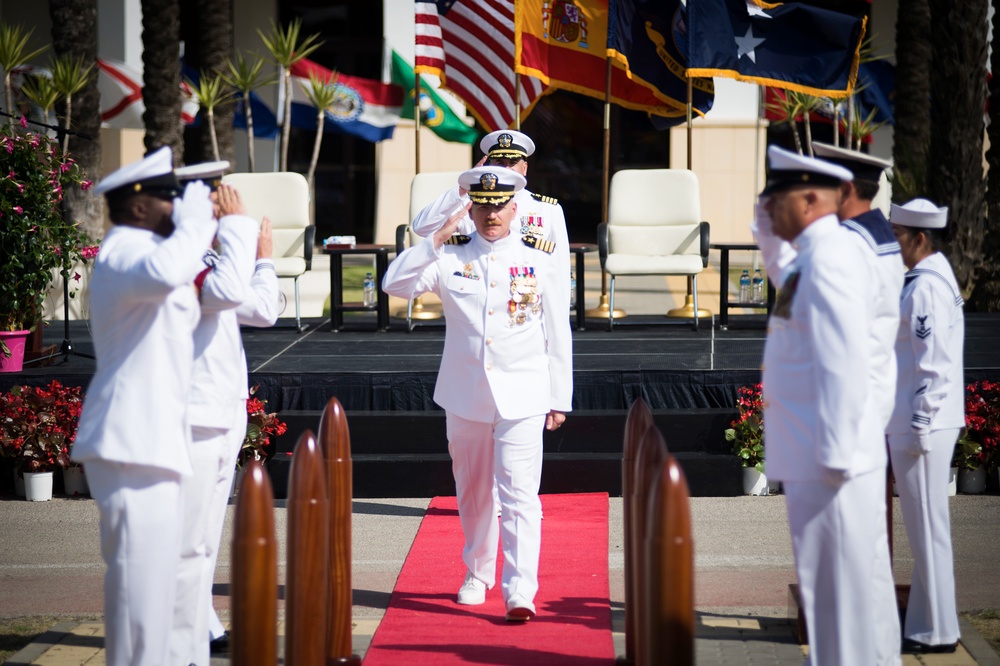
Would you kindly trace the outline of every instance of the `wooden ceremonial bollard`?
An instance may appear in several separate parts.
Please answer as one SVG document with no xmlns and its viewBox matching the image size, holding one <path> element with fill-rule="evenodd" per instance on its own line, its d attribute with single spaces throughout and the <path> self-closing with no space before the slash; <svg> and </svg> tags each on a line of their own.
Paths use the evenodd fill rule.
<svg viewBox="0 0 1000 666">
<path fill-rule="evenodd" d="M 360 666 L 361 658 L 352 653 L 352 488 L 352 462 L 350 448 L 350 437 L 346 415 L 337 398 L 332 398 L 328 403 L 321 417 L 319 428 L 319 440 L 325 458 L 329 508 L 329 553 L 328 622 L 326 636 L 326 650 L 327 664 L 348 664 Z"/>
<path fill-rule="evenodd" d="M 654 476 L 659 473 L 660 469 L 668 454 L 666 445 L 659 429 L 651 426 L 641 437 L 636 457 L 631 513 L 632 533 L 632 571 L 636 573 L 633 577 L 632 598 L 635 659 L 635 663 L 641 666 L 650 666 L 655 662 L 650 662 L 643 651 L 647 623 L 645 617 L 648 592 L 648 583 L 642 574 L 646 571 L 645 560 L 645 539 L 648 520 L 649 494 Z"/>
<path fill-rule="evenodd" d="M 300 437 L 294 450 L 289 479 L 289 494 L 287 504 L 287 554 L 285 663 L 297 666 L 321 666 L 325 664 L 326 656 L 327 599 L 323 591 L 327 590 L 328 540 L 328 506 L 323 458 L 312 432 L 307 429 Z"/>
<path fill-rule="evenodd" d="M 632 511 L 630 499 L 633 495 L 635 480 L 635 462 L 640 442 L 646 431 L 653 426 L 653 417 L 644 400 L 639 396 L 629 410 L 626 422 L 623 443 L 622 484 L 624 539 L 624 622 L 625 644 L 625 663 L 635 662 L 635 641 L 634 620 L 635 616 L 633 590 L 635 573 L 632 567 L 633 539 Z"/>
<path fill-rule="evenodd" d="M 231 663 L 235 666 L 275 666 L 277 662 L 277 544 L 275 536 L 273 490 L 267 474 L 260 462 L 252 460 L 247 465 L 237 498 L 232 553 L 232 626 Z"/>
<path fill-rule="evenodd" d="M 645 579 L 648 585 L 646 629 L 643 633 L 648 664 L 671 664 L 679 666 L 692 666 L 695 662 L 695 630 L 693 552 L 688 486 L 684 475 L 674 456 L 669 455 L 652 481 L 648 520 Z"/>
</svg>

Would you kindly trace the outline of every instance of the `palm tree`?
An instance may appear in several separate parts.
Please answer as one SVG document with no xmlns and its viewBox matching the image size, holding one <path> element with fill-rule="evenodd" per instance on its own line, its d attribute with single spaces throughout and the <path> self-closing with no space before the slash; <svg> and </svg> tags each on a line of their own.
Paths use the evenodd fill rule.
<svg viewBox="0 0 1000 666">
<path fill-rule="evenodd" d="M 64 101 L 65 108 L 63 128 L 68 131 L 63 136 L 63 152 L 67 152 L 69 144 L 69 131 L 72 125 L 72 105 L 73 95 L 83 90 L 87 85 L 94 67 L 94 63 L 84 65 L 84 58 L 68 55 L 58 56 L 53 60 L 51 65 L 53 85 Z"/>
<path fill-rule="evenodd" d="M 46 45 L 32 51 L 28 50 L 28 44 L 34 29 L 25 32 L 21 26 L 8 24 L 0 22 L 0 66 L 4 73 L 5 103 L 6 101 L 5 111 L 10 114 L 17 115 L 13 106 L 13 98 L 11 86 L 11 76 L 15 69 L 26 64 L 32 59 L 46 50 Z"/>
<path fill-rule="evenodd" d="M 181 118 L 181 101 L 180 87 L 181 79 L 179 37 L 179 0 L 141 0 L 144 79 L 143 96 L 145 107 L 143 118 L 146 131 L 144 141 L 148 151 L 167 145 L 173 148 L 175 162 L 179 164 L 183 156 L 183 130 Z"/>
<path fill-rule="evenodd" d="M 317 128 L 314 142 L 313 151 L 307 176 L 307 180 L 309 184 L 311 199 L 314 200 L 313 192 L 314 188 L 314 176 L 319 157 L 324 128 L 326 111 L 335 105 L 339 94 L 336 83 L 338 76 L 336 72 L 332 72 L 328 80 L 323 80 L 311 72 L 309 86 L 302 86 L 307 97 L 317 110 Z"/>
<path fill-rule="evenodd" d="M 194 65 L 200 70 L 215 73 L 226 72 L 226 63 L 234 50 L 233 23 L 233 0 L 195 0 L 193 4 L 197 13 L 195 37 L 196 41 L 197 61 Z M 234 99 L 232 95 L 228 95 L 217 103 L 212 113 L 218 122 L 206 133 L 203 128 L 201 135 L 202 154 L 207 154 L 210 150 L 216 155 L 215 159 L 226 159 L 232 162 L 234 155 L 234 132 L 233 125 Z"/>
<path fill-rule="evenodd" d="M 94 72 L 97 66 L 97 0 L 48 0 L 53 50 L 57 58 L 75 58 L 84 72 Z M 67 148 L 89 179 L 96 180 L 102 173 L 102 152 L 100 138 L 100 98 L 96 76 L 89 75 L 83 88 L 73 93 L 71 109 L 65 109 L 67 127 L 71 121 L 77 134 L 67 134 Z M 104 214 L 104 197 L 97 197 L 76 188 L 66 190 L 66 207 L 72 220 L 83 227 L 91 238 L 98 238 L 103 234 Z"/>
<path fill-rule="evenodd" d="M 965 295 L 970 294 L 983 260 L 982 244 L 985 224 L 985 183 L 983 167 L 984 109 L 986 101 L 987 23 L 988 0 L 965 0 L 959 4 L 948 0 L 929 0 L 931 20 L 932 65 L 930 69 L 933 129 L 931 133 L 927 189 L 930 199 L 949 208 L 949 216 L 954 232 L 948 253 L 960 287 Z"/>
<path fill-rule="evenodd" d="M 253 91 L 261 87 L 275 83 L 278 79 L 274 76 L 262 74 L 263 60 L 258 54 L 247 54 L 249 59 L 239 52 L 234 63 L 233 59 L 227 61 L 228 74 L 224 73 L 223 76 L 228 84 L 241 93 L 245 117 L 248 142 L 248 150 L 249 172 L 255 172 L 254 138 L 253 117 L 250 96 Z"/>
<path fill-rule="evenodd" d="M 56 88 L 51 77 L 38 74 L 33 74 L 26 77 L 20 89 L 27 98 L 42 110 L 41 122 L 48 125 L 51 111 L 60 97 L 60 93 Z"/>
<path fill-rule="evenodd" d="M 258 33 L 278 68 L 280 82 L 284 95 L 282 122 L 280 171 L 287 171 L 288 144 L 290 135 L 291 85 L 291 77 L 290 68 L 321 46 L 325 42 L 317 42 L 319 33 L 308 36 L 300 42 L 301 20 L 296 18 L 284 29 L 272 21 L 271 25 L 272 31 L 270 35 L 266 35 L 258 29 Z"/>
<path fill-rule="evenodd" d="M 930 96 L 930 78 L 927 72 L 932 69 L 931 50 L 931 14 L 928 0 L 898 0 L 896 28 L 896 79 L 894 113 L 895 117 L 893 153 L 894 167 L 893 201 L 900 203 L 917 196 L 926 196 L 927 157 L 930 145 L 931 115 L 928 111 Z M 908 183 L 905 188 L 898 187 L 898 183 Z"/>
<path fill-rule="evenodd" d="M 203 70 L 197 83 L 187 81 L 204 113 L 210 138 L 212 152 L 214 160 L 221 160 L 216 124 L 215 109 L 233 98 L 233 91 L 227 87 L 222 74 L 212 74 Z M 227 125 L 232 126 L 231 121 Z"/>
</svg>

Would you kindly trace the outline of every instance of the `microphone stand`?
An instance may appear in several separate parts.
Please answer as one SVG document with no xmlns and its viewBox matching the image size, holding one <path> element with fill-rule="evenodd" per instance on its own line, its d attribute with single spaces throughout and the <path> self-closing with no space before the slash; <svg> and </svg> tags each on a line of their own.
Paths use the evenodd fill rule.
<svg viewBox="0 0 1000 666">
<path fill-rule="evenodd" d="M 24 361 L 23 366 L 42 362 L 57 356 L 63 356 L 63 363 L 69 362 L 71 356 L 78 356 L 90 359 L 96 359 L 94 355 L 84 353 L 76 350 L 70 337 L 69 316 L 69 295 L 68 280 L 69 268 L 64 265 L 61 270 L 63 281 L 63 292 L 64 336 L 59 351 L 32 359 Z M 57 143 L 61 146 L 66 135 L 73 136 L 89 141 L 94 140 L 92 136 L 55 125 L 51 125 L 31 120 L 25 119 L 27 123 L 56 132 Z M 64 221 L 69 217 L 64 195 L 60 203 L 60 213 Z M 15 115 L 0 111 L 0 116 L 15 119 L 21 119 L 22 115 Z M 68 248 L 63 248 L 64 254 L 64 262 L 68 256 Z"/>
</svg>

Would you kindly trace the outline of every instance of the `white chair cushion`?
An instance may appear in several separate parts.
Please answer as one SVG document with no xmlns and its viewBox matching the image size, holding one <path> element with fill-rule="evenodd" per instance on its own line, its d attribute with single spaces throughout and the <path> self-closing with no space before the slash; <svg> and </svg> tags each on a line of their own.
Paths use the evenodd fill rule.
<svg viewBox="0 0 1000 666">
<path fill-rule="evenodd" d="M 666 226 L 657 227 L 643 226 L 622 226 L 608 224 L 609 255 L 622 254 L 662 256 L 679 254 L 701 256 L 700 225 Z"/>
<path fill-rule="evenodd" d="M 282 229 L 300 229 L 310 225 L 310 197 L 308 183 L 303 175 L 295 172 L 270 172 L 266 173 L 234 173 L 225 176 L 222 181 L 236 188 L 247 208 L 248 215 L 258 220 L 265 216 L 269 218 L 275 231 Z M 276 246 L 275 251 L 276 257 L 280 254 Z"/>
<path fill-rule="evenodd" d="M 605 267 L 607 272 L 612 275 L 691 275 L 699 273 L 703 270 L 702 260 L 700 256 L 690 255 L 679 255 L 657 256 L 622 254 L 615 253 L 608 256 Z"/>
<path fill-rule="evenodd" d="M 695 224 L 701 221 L 699 184 L 694 172 L 684 169 L 629 169 L 616 172 L 612 177 L 609 187 L 609 225 L 650 226 Z"/>
<path fill-rule="evenodd" d="M 276 257 L 273 259 L 275 267 L 275 272 L 278 277 L 296 277 L 306 273 L 306 263 L 304 258 L 300 256 L 297 257 L 293 256 L 291 257 Z"/>
</svg>

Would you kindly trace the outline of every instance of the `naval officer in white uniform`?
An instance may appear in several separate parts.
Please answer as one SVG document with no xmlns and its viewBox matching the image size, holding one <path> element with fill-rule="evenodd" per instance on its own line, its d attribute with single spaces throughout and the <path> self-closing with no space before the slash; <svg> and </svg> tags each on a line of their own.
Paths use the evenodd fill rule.
<svg viewBox="0 0 1000 666">
<path fill-rule="evenodd" d="M 181 193 L 174 173 L 170 147 L 164 147 L 137 163 L 126 166 L 101 181 L 94 191 L 106 195 L 113 226 L 101 244 L 91 283 L 91 323 L 98 365 L 86 395 L 72 458 L 85 465 L 92 494 L 99 508 L 102 553 L 107 566 L 104 588 L 105 647 L 109 666 L 171 664 L 168 657 L 180 547 L 182 478 L 193 473 L 189 459 L 190 431 L 187 410 L 194 351 L 193 332 L 200 315 L 194 280 L 204 266 L 201 258 L 216 232 L 208 186 L 192 182 Z"/>
<path fill-rule="evenodd" d="M 880 529 L 884 530 L 885 515 L 871 509 L 884 501 L 886 456 L 884 418 L 868 380 L 879 349 L 869 333 L 875 322 L 875 306 L 869 291 L 875 279 L 866 255 L 837 217 L 842 184 L 854 178 L 848 169 L 771 146 L 768 150 L 769 175 L 762 197 L 766 216 L 758 221 L 758 235 L 776 237 L 791 244 L 796 255 L 780 277 L 781 286 L 770 319 L 762 369 L 769 476 L 783 482 L 802 606 L 810 633 L 809 665 L 881 664 L 876 633 L 878 607 L 873 604 L 872 589 L 879 579 Z M 888 663 L 899 663 L 898 647 Z"/>
<path fill-rule="evenodd" d="M 504 557 L 502 585 L 507 621 L 526 621 L 535 615 L 541 531 L 541 504 L 538 496 L 542 459 L 542 432 L 560 427 L 572 405 L 572 343 L 568 315 L 568 273 L 561 268 L 549 243 L 519 234 L 510 227 L 519 212 L 513 195 L 524 187 L 524 177 L 509 169 L 479 166 L 461 174 L 459 186 L 468 191 L 472 203 L 455 212 L 428 241 L 408 249 L 391 262 L 382 287 L 388 293 L 407 299 L 431 290 L 441 298 L 447 323 L 445 344 L 434 396 L 435 402 L 446 410 L 448 439 L 465 542 L 463 558 L 468 570 L 458 595 L 458 604 L 484 604 L 487 589 L 495 584 L 497 543 L 501 537 Z M 465 237 L 453 236 L 468 211 L 476 229 Z M 502 512 L 499 533 L 493 499 L 495 477 Z"/>
<path fill-rule="evenodd" d="M 866 295 L 874 300 L 874 321 L 869 333 L 875 352 L 869 371 L 868 383 L 870 399 L 878 402 L 884 430 L 893 411 L 896 388 L 896 369 L 895 348 L 899 317 L 899 299 L 905 271 L 898 244 L 888 221 L 880 210 L 871 206 L 879 190 L 882 173 L 892 165 L 888 162 L 860 152 L 814 142 L 813 148 L 817 157 L 850 170 L 854 178 L 842 184 L 837 215 L 844 227 L 853 232 L 851 238 L 866 260 L 874 282 L 866 288 Z M 872 601 L 875 611 L 878 664 L 892 664 L 899 660 L 901 634 L 897 611 L 887 529 L 880 529 L 875 581 L 872 587 Z M 780 267 L 775 267 L 775 256 L 786 263 L 795 257 L 796 251 L 788 242 L 774 238 L 769 246 L 765 240 L 761 245 L 769 275 L 780 275 Z M 872 511 L 886 513 L 885 496 L 877 506 L 870 507 Z M 772 246 L 779 241 L 782 246 L 776 253 Z"/>
<path fill-rule="evenodd" d="M 963 359 L 964 323 L 962 295 L 947 258 L 939 250 L 946 240 L 947 208 L 940 208 L 925 199 L 916 199 L 904 205 L 891 207 L 890 218 L 908 270 L 903 290 L 896 351 L 899 370 L 895 409 L 888 429 L 890 450 L 905 526 L 913 554 L 914 564 L 904 632 L 903 649 L 906 653 L 954 653 L 960 634 L 957 615 L 947 486 L 950 464 L 960 429 L 965 426 L 964 373 Z"/>
</svg>

